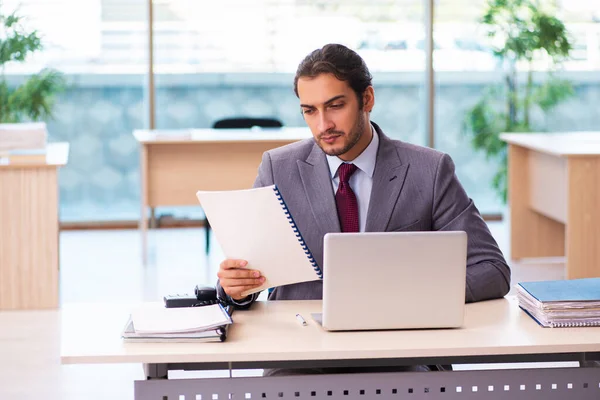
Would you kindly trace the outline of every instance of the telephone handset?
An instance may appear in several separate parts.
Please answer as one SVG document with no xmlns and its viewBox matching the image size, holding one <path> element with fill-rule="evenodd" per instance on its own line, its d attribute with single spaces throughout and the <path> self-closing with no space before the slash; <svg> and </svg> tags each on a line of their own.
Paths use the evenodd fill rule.
<svg viewBox="0 0 600 400">
<path fill-rule="evenodd" d="M 164 297 L 165 306 L 166 308 L 189 307 L 197 307 L 211 305 L 219 303 L 216 288 L 208 286 L 199 286 L 197 285 L 194 290 L 194 295 L 184 294 L 168 295 Z"/>
</svg>

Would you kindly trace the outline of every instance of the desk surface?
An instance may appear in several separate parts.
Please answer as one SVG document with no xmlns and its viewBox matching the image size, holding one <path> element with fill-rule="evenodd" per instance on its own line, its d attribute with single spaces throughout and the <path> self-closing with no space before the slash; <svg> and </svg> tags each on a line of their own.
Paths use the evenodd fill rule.
<svg viewBox="0 0 600 400">
<path fill-rule="evenodd" d="M 192 363 L 298 360 L 339 360 L 358 359 L 440 357 L 492 355 L 600 352 L 600 328 L 542 328 L 518 308 L 516 298 L 503 299 L 466 305 L 465 327 L 461 329 L 364 332 L 326 332 L 310 317 L 310 313 L 321 312 L 321 301 L 297 301 L 257 302 L 250 311 L 236 311 L 228 340 L 222 343 L 123 343 L 119 335 L 127 319 L 129 307 L 115 305 L 65 305 L 61 311 L 62 326 L 61 361 L 66 364 L 85 363 Z M 295 313 L 302 313 L 309 326 L 301 326 L 295 318 Z"/>
<path fill-rule="evenodd" d="M 192 129 L 170 130 L 134 130 L 133 134 L 137 141 L 144 144 L 173 143 L 208 142 L 216 143 L 219 142 L 237 142 L 260 141 L 296 141 L 313 137 L 310 131 L 307 127 L 285 127 L 283 128 L 262 128 L 240 129 Z"/>
<path fill-rule="evenodd" d="M 501 134 L 500 138 L 507 143 L 517 145 L 552 155 L 563 156 L 575 156 L 600 155 L 600 132 L 562 132 L 560 133 L 509 133 Z"/>
<path fill-rule="evenodd" d="M 66 165 L 68 161 L 69 147 L 69 143 L 65 142 L 58 142 L 56 143 L 48 143 L 46 149 L 46 158 L 45 162 L 20 162 L 9 164 L 4 165 L 0 163 L 0 168 L 6 168 L 4 169 L 13 168 L 35 167 L 54 166 L 62 166 Z"/>
</svg>

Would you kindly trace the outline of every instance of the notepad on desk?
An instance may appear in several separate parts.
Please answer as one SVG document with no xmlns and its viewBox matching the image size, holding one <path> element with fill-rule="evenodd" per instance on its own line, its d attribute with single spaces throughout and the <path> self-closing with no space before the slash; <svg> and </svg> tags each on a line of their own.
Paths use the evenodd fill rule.
<svg viewBox="0 0 600 400">
<path fill-rule="evenodd" d="M 198 307 L 164 308 L 159 305 L 147 304 L 133 310 L 126 324 L 122 334 L 123 339 L 130 342 L 154 342 L 167 341 L 171 342 L 190 341 L 225 341 L 227 327 L 234 322 L 231 317 L 220 304 Z"/>
<path fill-rule="evenodd" d="M 529 282 L 519 283 L 517 287 L 517 295 L 519 306 L 541 325 L 545 327 L 575 327 L 600 326 L 600 278 L 587 278 L 583 279 Z"/>
<path fill-rule="evenodd" d="M 305 243 L 281 194 L 276 186 L 271 186 L 244 190 L 226 191 L 198 191 L 197 196 L 226 258 L 247 260 L 248 264 L 246 268 L 259 270 L 266 281 L 258 288 L 244 292 L 244 296 L 273 287 L 322 279 L 322 272 L 314 259 L 310 250 Z"/>
</svg>

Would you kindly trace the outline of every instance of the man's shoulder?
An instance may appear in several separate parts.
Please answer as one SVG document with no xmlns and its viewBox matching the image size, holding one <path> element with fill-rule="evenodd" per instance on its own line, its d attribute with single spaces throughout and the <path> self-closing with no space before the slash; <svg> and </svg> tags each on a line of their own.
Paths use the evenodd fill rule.
<svg viewBox="0 0 600 400">
<path fill-rule="evenodd" d="M 440 159 L 446 155 L 444 152 L 428 147 L 401 141 L 400 140 L 390 139 L 391 144 L 395 147 L 402 162 L 404 163 L 431 164 L 437 165 L 440 161 Z"/>
<path fill-rule="evenodd" d="M 267 151 L 272 161 L 284 160 L 289 161 L 300 159 L 306 159 L 312 150 L 314 145 L 314 140 L 310 138 L 272 149 Z"/>
</svg>

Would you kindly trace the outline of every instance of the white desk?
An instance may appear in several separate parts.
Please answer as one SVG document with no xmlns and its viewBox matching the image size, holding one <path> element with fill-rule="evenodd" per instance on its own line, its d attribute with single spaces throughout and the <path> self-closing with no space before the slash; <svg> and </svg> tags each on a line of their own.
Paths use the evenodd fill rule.
<svg viewBox="0 0 600 400">
<path fill-rule="evenodd" d="M 160 206 L 200 206 L 195 194 L 199 190 L 234 190 L 251 188 L 256 177 L 259 164 L 265 151 L 304 139 L 312 137 L 309 128 L 274 128 L 272 129 L 199 129 L 177 130 L 136 130 L 132 133 L 140 145 L 141 207 L 140 228 L 142 236 L 142 252 L 145 262 L 147 242 L 146 238 L 148 226 L 148 210 Z"/>
<path fill-rule="evenodd" d="M 566 256 L 567 278 L 600 277 L 600 132 L 575 132 L 569 133 L 502 134 L 501 138 L 509 144 L 508 163 L 508 189 L 511 218 L 511 255 L 513 259 L 541 257 Z"/>
<path fill-rule="evenodd" d="M 600 357 L 600 328 L 550 329 L 541 327 L 517 308 L 516 299 L 502 299 L 467 305 L 465 328 L 453 330 L 354 332 L 327 333 L 310 318 L 310 313 L 321 311 L 321 301 L 258 302 L 251 311 L 236 311 L 228 339 L 223 343 L 122 343 L 120 334 L 129 311 L 117 305 L 67 306 L 62 310 L 63 332 L 61 354 L 62 363 L 144 363 L 150 379 L 166 376 L 168 370 L 195 369 L 288 368 L 339 366 L 369 366 L 544 361 L 579 361 Z M 478 386 L 479 399 L 561 399 L 569 393 L 579 399 L 600 399 L 600 368 L 558 368 L 550 370 L 474 371 L 422 373 L 398 373 L 293 377 L 170 380 L 160 379 L 135 382 L 136 399 L 152 400 L 177 399 L 182 395 L 187 399 L 207 399 L 228 399 L 233 392 L 233 399 L 244 399 L 247 392 L 253 398 L 279 398 L 279 392 L 287 398 L 316 398 L 310 392 L 319 392 L 318 398 L 348 399 L 399 398 L 392 396 L 393 389 L 404 395 L 413 388 L 414 399 L 452 399 L 472 393 L 473 386 Z M 309 326 L 303 327 L 294 319 L 297 312 L 304 314 Z M 374 397 L 378 388 L 386 391 L 379 397 Z M 535 384 L 543 385 L 543 390 L 536 390 Z M 353 394 L 344 395 L 342 390 L 347 390 Z M 360 390 L 367 390 L 366 395 L 360 395 Z M 525 390 L 520 390 L 520 385 L 526 385 Z M 325 394 L 332 389 L 331 397 Z"/>
</svg>

